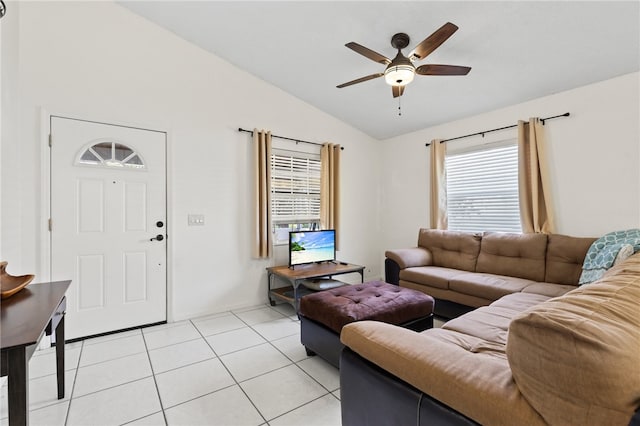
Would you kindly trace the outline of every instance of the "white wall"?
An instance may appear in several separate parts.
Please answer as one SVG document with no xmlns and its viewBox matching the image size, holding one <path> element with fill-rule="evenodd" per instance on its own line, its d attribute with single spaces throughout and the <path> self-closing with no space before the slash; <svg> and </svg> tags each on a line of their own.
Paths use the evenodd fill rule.
<svg viewBox="0 0 640 426">
<path fill-rule="evenodd" d="M 17 3 L 11 2 L 8 6 L 8 11 L 0 24 L 1 74 L 0 72 L 1 96 L 0 107 L 1 111 L 0 145 L 0 260 L 12 260 L 7 268 L 9 272 L 15 274 L 29 273 L 23 271 L 21 259 L 21 228 L 20 224 L 21 210 L 22 180 L 17 178 L 21 171 L 21 154 L 18 141 L 19 128 L 17 108 L 18 98 L 18 62 L 19 54 L 18 50 L 19 30 L 19 8 Z"/>
<path fill-rule="evenodd" d="M 277 248 L 275 259 L 268 261 L 251 260 L 250 244 L 251 171 L 250 167 L 251 139 L 250 134 L 237 132 L 238 127 L 271 129 L 273 133 L 317 142 L 330 141 L 344 145 L 342 168 L 342 243 L 339 258 L 368 266 L 367 277 L 380 277 L 377 229 L 378 142 L 359 131 L 243 71 L 110 2 L 23 2 L 21 6 L 19 35 L 20 139 L 3 141 L 3 150 L 17 151 L 24 164 L 20 166 L 20 178 L 3 167 L 2 177 L 22 186 L 19 210 L 3 211 L 3 221 L 19 224 L 20 235 L 2 235 L 2 247 L 20 245 L 22 253 L 13 253 L 10 260 L 43 277 L 39 227 L 42 223 L 43 189 L 40 117 L 41 106 L 49 112 L 102 121 L 140 125 L 167 131 L 169 136 L 169 175 L 170 319 L 176 320 L 239 307 L 266 303 L 266 266 L 287 262 L 285 249 Z M 205 214 L 205 227 L 187 227 L 188 213 Z"/>
<path fill-rule="evenodd" d="M 449 138 L 514 124 L 519 120 L 535 116 L 544 117 L 570 112 L 570 117 L 546 121 L 546 127 L 557 228 L 556 232 L 576 236 L 598 236 L 611 231 L 640 226 L 640 104 L 639 87 L 640 74 L 636 72 L 590 85 L 404 135 L 384 141 L 381 148 L 383 209 L 381 213 L 382 245 L 381 251 L 392 248 L 415 246 L 419 227 L 429 227 L 429 152 L 424 143 L 436 138 Z M 446 143 L 451 147 L 461 143 L 483 143 L 517 137 L 517 128 L 486 135 L 484 139 L 479 136 Z"/>
<path fill-rule="evenodd" d="M 41 141 L 41 110 L 89 119 L 141 125 L 169 132 L 170 319 L 176 320 L 266 302 L 266 266 L 286 262 L 286 251 L 279 246 L 272 261 L 251 260 L 249 252 L 251 183 L 249 134 L 237 132 L 237 128 L 267 128 L 278 134 L 321 142 L 327 140 L 344 145 L 343 164 L 341 259 L 366 265 L 368 278 L 381 277 L 384 249 L 415 245 L 418 227 L 428 226 L 428 152 L 424 145 L 430 139 L 452 137 L 509 124 L 533 116 L 547 116 L 570 111 L 573 116 L 547 123 L 558 233 L 596 236 L 612 230 L 636 226 L 640 223 L 639 73 L 633 74 L 379 142 L 120 7 L 110 2 L 22 2 L 19 9 L 12 1 L 10 12 L 2 21 L 2 113 L 0 243 L 2 260 L 9 260 L 11 273 L 33 272 L 46 279 L 46 271 L 42 270 L 43 221 L 46 149 Z M 188 213 L 205 214 L 205 227 L 186 227 Z M 490 136 L 487 140 L 514 137 L 508 132 Z"/>
</svg>

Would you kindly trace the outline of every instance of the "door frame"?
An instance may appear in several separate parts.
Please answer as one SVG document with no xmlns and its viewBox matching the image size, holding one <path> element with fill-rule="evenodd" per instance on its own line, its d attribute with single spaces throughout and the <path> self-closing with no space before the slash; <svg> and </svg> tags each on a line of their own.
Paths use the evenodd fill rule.
<svg viewBox="0 0 640 426">
<path fill-rule="evenodd" d="M 40 124 L 39 145 L 41 149 L 41 184 L 39 236 L 40 272 L 41 281 L 50 281 L 51 277 L 52 234 L 49 230 L 49 220 L 51 216 L 51 153 L 49 143 L 52 119 L 55 117 L 101 124 L 111 125 L 164 133 L 165 143 L 165 206 L 167 239 L 166 240 L 166 316 L 167 322 L 173 322 L 173 253 L 172 239 L 170 233 L 173 229 L 173 204 L 171 186 L 172 176 L 171 169 L 172 161 L 170 156 L 171 132 L 165 129 L 161 130 L 162 126 L 148 125 L 132 122 L 124 122 L 120 120 L 97 120 L 88 118 L 80 114 L 57 110 L 54 111 L 40 106 Z"/>
</svg>

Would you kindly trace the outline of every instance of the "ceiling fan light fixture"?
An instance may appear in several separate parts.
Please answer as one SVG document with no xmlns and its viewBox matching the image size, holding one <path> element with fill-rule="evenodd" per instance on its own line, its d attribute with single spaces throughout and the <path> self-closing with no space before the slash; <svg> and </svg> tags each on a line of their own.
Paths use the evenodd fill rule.
<svg viewBox="0 0 640 426">
<path fill-rule="evenodd" d="M 399 64 L 401 65 L 396 65 L 390 66 L 386 69 L 384 74 L 386 83 L 392 86 L 404 86 L 410 83 L 414 79 L 415 73 L 415 68 L 411 65 Z"/>
<path fill-rule="evenodd" d="M 381 54 L 355 42 L 349 42 L 344 46 L 373 61 L 386 66 L 384 72 L 380 72 L 343 83 L 335 87 L 342 88 L 361 83 L 384 76 L 386 83 L 392 87 L 392 94 L 394 98 L 402 96 L 405 90 L 405 86 L 412 82 L 416 75 L 427 76 L 444 76 L 467 75 L 472 68 L 464 66 L 437 64 L 427 64 L 416 67 L 413 62 L 419 60 L 423 60 L 441 45 L 459 29 L 455 24 L 447 22 L 417 45 L 407 58 L 401 51 L 408 46 L 410 39 L 406 33 L 396 33 L 391 40 L 391 46 L 398 50 L 393 60 Z"/>
</svg>

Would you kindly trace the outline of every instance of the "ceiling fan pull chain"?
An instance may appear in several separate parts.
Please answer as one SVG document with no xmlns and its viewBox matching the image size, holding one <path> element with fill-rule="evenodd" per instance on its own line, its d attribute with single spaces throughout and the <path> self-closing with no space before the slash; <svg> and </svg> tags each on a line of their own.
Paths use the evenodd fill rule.
<svg viewBox="0 0 640 426">
<path fill-rule="evenodd" d="M 398 115 L 401 116 L 401 96 L 398 96 L 398 104 L 399 102 L 398 109 Z"/>
</svg>

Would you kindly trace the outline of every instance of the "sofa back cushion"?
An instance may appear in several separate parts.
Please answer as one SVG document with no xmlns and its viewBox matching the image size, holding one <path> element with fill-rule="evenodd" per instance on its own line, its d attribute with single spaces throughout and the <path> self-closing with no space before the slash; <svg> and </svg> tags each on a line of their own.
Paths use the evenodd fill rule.
<svg viewBox="0 0 640 426">
<path fill-rule="evenodd" d="M 481 247 L 475 271 L 515 277 L 538 281 L 544 281 L 545 273 L 545 259 L 547 240 L 547 234 L 520 234 L 485 232 L 482 237 Z"/>
<path fill-rule="evenodd" d="M 507 341 L 507 356 L 514 380 L 523 396 L 544 419 L 549 424 L 628 424 L 640 401 L 640 316 L 637 311 L 640 304 L 640 254 L 636 254 L 611 270 L 600 280 L 530 308 L 514 318 L 509 326 Z"/>
<path fill-rule="evenodd" d="M 551 233 L 548 237 L 546 256 L 545 282 L 570 285 L 577 285 L 582 271 L 582 267 L 587 251 L 596 238 L 587 238 L 573 237 Z"/>
<path fill-rule="evenodd" d="M 477 234 L 453 231 L 426 229 L 419 230 L 418 246 L 428 249 L 432 255 L 432 265 L 468 271 L 475 271 L 477 258 L 480 248 L 481 235 Z"/>
</svg>

